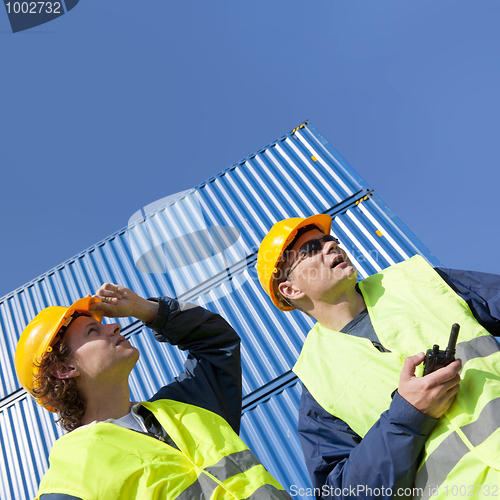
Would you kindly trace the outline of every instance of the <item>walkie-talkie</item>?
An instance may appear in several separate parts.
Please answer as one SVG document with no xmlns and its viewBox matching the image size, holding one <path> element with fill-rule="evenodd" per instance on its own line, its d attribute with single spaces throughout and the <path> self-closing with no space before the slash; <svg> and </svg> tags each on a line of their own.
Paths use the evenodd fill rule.
<svg viewBox="0 0 500 500">
<path fill-rule="evenodd" d="M 438 369 L 446 366 L 455 360 L 455 356 L 457 340 L 460 328 L 460 325 L 456 323 L 452 325 L 448 346 L 445 351 L 440 350 L 438 345 L 434 345 L 432 349 L 427 350 L 424 361 L 424 367 L 423 376 L 433 372 Z"/>
</svg>

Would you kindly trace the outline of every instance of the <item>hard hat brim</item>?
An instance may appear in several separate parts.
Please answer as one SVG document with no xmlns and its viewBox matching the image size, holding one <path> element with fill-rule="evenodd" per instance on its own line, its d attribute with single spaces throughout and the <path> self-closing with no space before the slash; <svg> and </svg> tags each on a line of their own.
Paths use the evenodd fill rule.
<svg viewBox="0 0 500 500">
<path fill-rule="evenodd" d="M 39 350 L 36 354 L 37 358 L 36 359 L 41 361 L 46 352 L 61 328 L 75 312 L 80 312 L 89 313 L 94 319 L 100 323 L 102 323 L 103 313 L 99 311 L 91 311 L 89 308 L 92 303 L 101 302 L 101 300 L 96 297 L 85 297 L 76 301 L 72 304 L 55 324 L 53 328 L 48 333 L 41 345 Z"/>
<path fill-rule="evenodd" d="M 18 342 L 15 355 L 15 364 L 17 376 L 22 385 L 28 392 L 32 393 L 34 379 L 39 370 L 37 366 L 43 359 L 49 348 L 53 343 L 62 326 L 67 326 L 71 318 L 75 312 L 81 312 L 89 314 L 92 318 L 101 323 L 103 316 L 102 311 L 90 311 L 90 304 L 102 301 L 96 297 L 86 297 L 78 300 L 68 307 L 52 306 L 45 309 L 39 313 L 25 328 Z M 43 405 L 43 402 L 38 402 L 51 411 L 55 411 L 53 408 Z M 48 322 L 51 328 L 46 328 Z"/>
</svg>

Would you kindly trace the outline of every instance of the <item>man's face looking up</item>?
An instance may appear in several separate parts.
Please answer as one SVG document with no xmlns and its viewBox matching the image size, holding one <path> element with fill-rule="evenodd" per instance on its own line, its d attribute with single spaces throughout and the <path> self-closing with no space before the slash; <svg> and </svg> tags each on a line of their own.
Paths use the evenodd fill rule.
<svg viewBox="0 0 500 500">
<path fill-rule="evenodd" d="M 127 377 L 139 357 L 138 351 L 120 333 L 120 327 L 119 323 L 109 324 L 102 324 L 90 317 L 80 316 L 71 322 L 64 334 L 65 341 L 72 353 L 62 370 L 58 375 L 58 378 L 66 378 L 81 377 L 83 382 L 97 382 L 102 379 L 107 381 Z"/>
<path fill-rule="evenodd" d="M 320 240 L 326 236 L 317 229 L 312 229 L 299 237 L 288 250 L 286 260 L 281 267 L 280 272 L 285 277 L 285 281 L 279 284 L 279 290 L 285 297 L 294 300 L 307 296 L 313 303 L 319 300 L 328 302 L 337 295 L 347 286 L 354 287 L 356 283 L 357 271 L 351 263 L 344 250 L 339 247 L 336 241 L 321 241 L 316 251 L 304 253 L 311 245 L 306 244 L 316 240 Z M 294 297 L 289 297 L 290 293 Z"/>
</svg>

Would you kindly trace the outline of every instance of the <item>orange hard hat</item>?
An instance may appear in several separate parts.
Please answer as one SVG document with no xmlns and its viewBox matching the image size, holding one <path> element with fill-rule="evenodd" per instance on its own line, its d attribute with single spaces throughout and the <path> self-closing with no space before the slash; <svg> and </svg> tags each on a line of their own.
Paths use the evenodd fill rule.
<svg viewBox="0 0 500 500">
<path fill-rule="evenodd" d="M 264 290 L 269 296 L 276 307 L 283 311 L 290 311 L 296 308 L 286 303 L 278 296 L 275 286 L 275 278 L 278 272 L 277 266 L 282 258 L 284 252 L 293 242 L 299 229 L 308 226 L 313 226 L 325 234 L 330 234 L 332 220 L 330 216 L 325 214 L 319 214 L 306 218 L 289 218 L 276 223 L 262 241 L 258 251 L 257 264 L 257 272 L 260 283 Z"/>
<path fill-rule="evenodd" d="M 87 313 L 97 321 L 102 323 L 103 313 L 99 311 L 89 311 L 90 304 L 101 301 L 95 297 L 85 297 L 74 302 L 70 307 L 52 306 L 41 311 L 25 328 L 17 344 L 15 356 L 15 367 L 18 378 L 21 384 L 29 393 L 33 395 L 33 384 L 39 369 L 36 365 L 40 363 L 47 352 L 49 352 L 57 334 L 62 327 L 67 327 L 71 321 L 72 317 L 75 312 Z M 55 411 L 52 407 L 45 405 L 40 401 L 36 401 L 50 411 Z"/>
</svg>

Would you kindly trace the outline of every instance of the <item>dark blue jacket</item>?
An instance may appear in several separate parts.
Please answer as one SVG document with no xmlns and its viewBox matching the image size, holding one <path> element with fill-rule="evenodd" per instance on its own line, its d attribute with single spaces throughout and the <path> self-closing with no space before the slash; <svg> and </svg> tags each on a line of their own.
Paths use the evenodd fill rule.
<svg viewBox="0 0 500 500">
<path fill-rule="evenodd" d="M 389 487 L 395 494 L 399 488 L 411 488 L 426 440 L 437 421 L 422 414 L 396 393 L 390 407 L 373 426 L 363 439 L 350 429 L 346 423 L 325 411 L 304 387 L 299 412 L 298 432 L 307 466 L 314 488 L 320 488 L 324 499 L 341 499 L 356 496 L 360 498 L 391 498 L 382 492 L 383 486 L 385 493 Z M 437 273 L 461 296 L 465 299 L 478 322 L 494 336 L 500 336 L 500 276 L 476 272 L 436 268 Z"/>
</svg>

